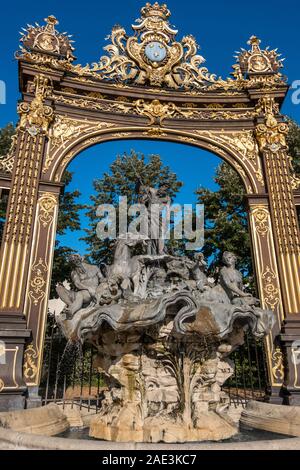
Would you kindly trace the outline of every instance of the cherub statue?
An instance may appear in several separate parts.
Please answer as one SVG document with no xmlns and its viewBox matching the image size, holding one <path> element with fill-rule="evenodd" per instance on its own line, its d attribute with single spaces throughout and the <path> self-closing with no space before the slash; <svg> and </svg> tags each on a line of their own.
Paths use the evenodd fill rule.
<svg viewBox="0 0 300 470">
<path fill-rule="evenodd" d="M 71 317 L 82 308 L 88 306 L 92 301 L 96 301 L 96 291 L 99 284 L 103 277 L 102 273 L 98 267 L 85 262 L 83 257 L 77 254 L 69 256 L 69 261 L 75 267 L 71 272 L 71 278 L 77 290 L 67 290 L 60 282 L 56 287 L 56 291 L 62 301 L 66 303 L 67 307 L 67 311 Z"/>
</svg>

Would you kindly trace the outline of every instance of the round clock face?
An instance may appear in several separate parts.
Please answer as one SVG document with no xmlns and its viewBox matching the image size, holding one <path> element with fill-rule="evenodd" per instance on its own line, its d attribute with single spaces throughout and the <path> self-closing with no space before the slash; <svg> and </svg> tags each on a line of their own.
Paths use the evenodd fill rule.
<svg viewBox="0 0 300 470">
<path fill-rule="evenodd" d="M 148 59 L 153 62 L 159 62 L 163 61 L 166 58 L 167 52 L 166 48 L 161 42 L 155 41 L 148 43 L 145 48 L 145 54 Z"/>
</svg>

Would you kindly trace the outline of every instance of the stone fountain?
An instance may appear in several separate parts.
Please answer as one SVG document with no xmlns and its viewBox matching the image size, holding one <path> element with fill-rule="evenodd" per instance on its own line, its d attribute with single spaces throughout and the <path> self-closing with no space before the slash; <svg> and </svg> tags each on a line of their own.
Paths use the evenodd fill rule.
<svg viewBox="0 0 300 470">
<path fill-rule="evenodd" d="M 237 427 L 228 414 L 229 398 L 221 387 L 235 371 L 228 355 L 243 343 L 245 332 L 250 331 L 257 339 L 266 336 L 273 326 L 273 312 L 259 308 L 259 301 L 244 290 L 242 275 L 235 267 L 237 257 L 232 253 L 225 251 L 217 282 L 207 277 L 205 260 L 199 251 L 190 257 L 169 255 L 163 240 L 147 239 L 140 235 L 127 234 L 116 239 L 112 264 L 103 269 L 85 262 L 81 256 L 75 254 L 69 258 L 72 265 L 71 280 L 76 289 L 72 290 L 62 285 L 57 285 L 57 293 L 67 307 L 55 318 L 69 342 L 92 343 L 98 352 L 94 358 L 94 367 L 105 374 L 108 387 L 101 404 L 101 411 L 91 420 L 90 435 L 96 438 L 114 441 L 157 442 L 177 442 L 226 439 L 237 433 Z M 160 197 L 156 188 L 147 188 L 152 202 Z M 132 255 L 138 244 L 142 254 Z"/>
</svg>

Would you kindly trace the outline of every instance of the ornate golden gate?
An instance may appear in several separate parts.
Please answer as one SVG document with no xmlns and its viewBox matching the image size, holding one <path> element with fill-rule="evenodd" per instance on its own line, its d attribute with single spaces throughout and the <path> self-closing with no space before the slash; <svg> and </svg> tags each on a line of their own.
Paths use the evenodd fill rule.
<svg viewBox="0 0 300 470">
<path fill-rule="evenodd" d="M 6 364 L 0 364 L 0 391 L 1 407 L 24 405 L 24 394 L 29 390 L 29 398 L 35 395 L 39 384 L 58 206 L 62 175 L 69 162 L 82 150 L 97 143 L 119 139 L 150 139 L 180 142 L 211 151 L 231 164 L 243 179 L 247 194 L 254 263 L 262 306 L 273 310 L 277 323 L 267 341 L 268 365 L 273 401 L 300 404 L 300 367 L 296 358 L 296 348 L 300 335 L 300 291 L 299 287 L 300 245 L 295 203 L 296 179 L 293 175 L 286 143 L 288 128 L 279 111 L 288 87 L 280 71 L 282 63 L 275 50 L 260 49 L 260 40 L 254 36 L 249 39 L 249 50 L 243 50 L 238 54 L 231 78 L 224 80 L 209 73 L 203 65 L 204 60 L 197 52 L 196 42 L 192 36 L 186 36 L 180 41 L 176 41 L 177 30 L 172 29 L 168 21 L 170 13 L 166 6 L 156 4 L 142 7 L 140 21 L 133 25 L 134 35 L 129 37 L 119 25 L 112 30 L 111 44 L 105 47 L 106 54 L 95 64 L 83 66 L 74 64 L 73 48 L 69 37 L 56 31 L 57 20 L 51 15 L 43 26 L 29 26 L 21 39 L 21 48 L 18 53 L 21 99 L 18 109 L 20 118 L 13 144 L 8 156 L 0 160 L 0 187 L 10 189 L 7 217 L 1 251 L 0 290 L 0 338 L 3 342 L 2 353 L 6 355 Z"/>
</svg>

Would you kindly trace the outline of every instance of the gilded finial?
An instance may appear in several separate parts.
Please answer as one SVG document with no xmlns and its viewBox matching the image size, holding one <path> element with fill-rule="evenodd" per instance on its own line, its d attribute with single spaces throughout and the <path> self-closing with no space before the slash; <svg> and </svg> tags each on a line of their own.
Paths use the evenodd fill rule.
<svg viewBox="0 0 300 470">
<path fill-rule="evenodd" d="M 56 25 L 60 23 L 59 22 L 54 15 L 49 15 L 48 17 L 44 19 L 45 22 L 52 25 Z"/>
<path fill-rule="evenodd" d="M 257 36 L 253 35 L 252 35 L 247 42 L 247 44 L 251 45 L 252 46 L 259 46 L 261 42 L 261 41 Z"/>
<path fill-rule="evenodd" d="M 55 26 L 60 23 L 59 22 L 54 15 L 49 15 L 48 17 L 43 20 L 46 22 L 45 31 L 47 31 L 52 34 L 56 33 L 55 32 Z"/>
<path fill-rule="evenodd" d="M 141 9 L 141 13 L 144 18 L 153 17 L 160 17 L 164 20 L 166 20 L 171 14 L 166 4 L 159 5 L 158 1 L 157 3 L 156 1 L 152 6 L 148 1 L 145 6 Z"/>
</svg>

